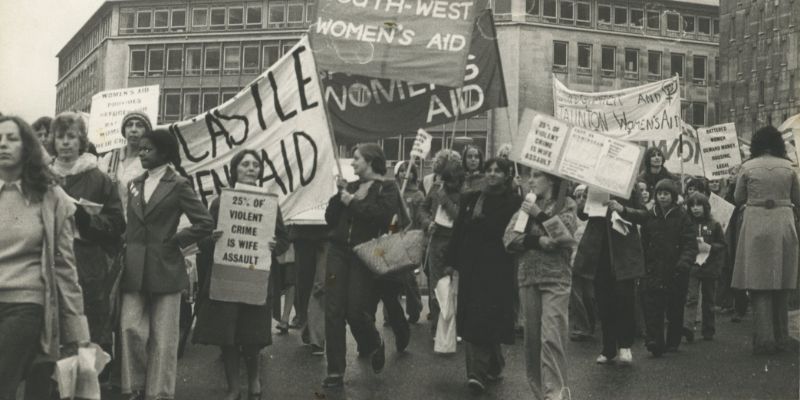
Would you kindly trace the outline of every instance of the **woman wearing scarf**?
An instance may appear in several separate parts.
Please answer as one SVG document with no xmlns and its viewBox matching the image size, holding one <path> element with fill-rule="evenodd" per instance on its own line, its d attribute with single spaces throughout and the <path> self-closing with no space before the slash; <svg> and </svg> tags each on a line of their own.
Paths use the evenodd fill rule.
<svg viewBox="0 0 800 400">
<path fill-rule="evenodd" d="M 507 253 L 503 241 L 503 234 L 509 221 L 522 202 L 512 188 L 513 166 L 511 162 L 501 159 L 491 159 L 486 162 L 485 177 L 486 185 L 479 191 L 464 193 L 461 198 L 458 216 L 454 223 L 452 237 L 448 251 L 448 264 L 459 272 L 459 283 L 456 320 L 458 334 L 465 342 L 467 378 L 469 387 L 476 392 L 485 391 L 485 383 L 499 380 L 505 363 L 500 344 L 513 344 L 515 319 L 514 306 L 516 294 L 514 283 L 514 267 L 511 255 Z"/>
</svg>

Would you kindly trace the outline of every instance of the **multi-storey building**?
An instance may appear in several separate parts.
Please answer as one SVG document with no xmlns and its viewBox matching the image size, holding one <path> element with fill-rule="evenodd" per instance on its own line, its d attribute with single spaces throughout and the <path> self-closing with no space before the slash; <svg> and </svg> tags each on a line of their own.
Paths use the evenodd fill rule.
<svg viewBox="0 0 800 400">
<path fill-rule="evenodd" d="M 721 73 L 720 101 L 722 118 L 726 121 L 735 122 L 739 136 L 747 140 L 760 127 L 767 125 L 778 126 L 789 117 L 800 112 L 800 15 L 800 0 L 730 0 L 721 2 L 720 11 L 721 26 L 720 43 L 720 54 L 725 60 Z"/>
<path fill-rule="evenodd" d="M 467 137 L 489 152 L 509 141 L 521 109 L 528 107 L 552 114 L 552 79 L 553 75 L 575 90 L 602 91 L 637 85 L 680 73 L 686 120 L 698 126 L 717 122 L 717 101 L 719 19 L 717 0 L 664 1 L 651 3 L 635 0 L 494 0 L 499 44 L 509 98 L 509 109 L 429 129 L 434 135 L 433 152 L 454 136 Z M 212 108 L 230 98 L 293 45 L 307 29 L 313 17 L 315 0 L 107 0 L 59 53 L 56 112 L 68 109 L 89 111 L 91 96 L 101 90 L 157 84 L 161 87 L 159 123 L 189 118 Z M 406 158 L 413 144 L 414 132 L 398 132 L 398 137 L 381 141 L 390 160 Z"/>
</svg>

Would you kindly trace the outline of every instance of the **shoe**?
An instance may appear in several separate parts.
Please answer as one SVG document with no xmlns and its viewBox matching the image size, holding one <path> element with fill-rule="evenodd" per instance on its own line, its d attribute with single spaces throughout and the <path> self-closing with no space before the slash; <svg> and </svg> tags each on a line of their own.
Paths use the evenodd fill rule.
<svg viewBox="0 0 800 400">
<path fill-rule="evenodd" d="M 325 351 L 324 347 L 312 344 L 311 347 L 311 354 L 315 356 L 323 356 L 325 355 Z"/>
<path fill-rule="evenodd" d="M 289 328 L 292 329 L 298 329 L 304 325 L 305 324 L 301 321 L 299 319 L 296 315 L 291 321 L 289 324 Z"/>
<path fill-rule="evenodd" d="M 615 363 L 615 361 L 613 358 L 609 359 L 609 358 L 602 354 L 597 357 L 596 362 L 597 364 L 608 365 Z"/>
<path fill-rule="evenodd" d="M 691 329 L 684 327 L 682 333 L 688 343 L 693 343 L 694 341 L 694 333 Z"/>
<path fill-rule="evenodd" d="M 344 385 L 343 378 L 342 376 L 337 376 L 333 375 L 335 376 L 328 376 L 323 380 L 322 384 L 323 388 L 338 388 L 343 386 Z"/>
<path fill-rule="evenodd" d="M 379 347 L 372 353 L 371 358 L 371 362 L 374 373 L 378 374 L 383 370 L 385 363 L 385 346 L 383 341 L 381 340 Z"/>
<path fill-rule="evenodd" d="M 277 325 L 276 329 L 277 328 L 279 332 L 279 334 L 283 335 L 288 333 L 289 329 L 288 323 L 282 321 Z"/>
<path fill-rule="evenodd" d="M 415 313 L 408 316 L 407 321 L 411 324 L 415 324 L 419 321 L 420 317 L 420 315 L 419 313 Z"/>
<path fill-rule="evenodd" d="M 617 358 L 620 363 L 628 365 L 632 364 L 633 360 L 632 353 L 630 348 L 620 348 L 618 353 L 618 357 Z"/>
<path fill-rule="evenodd" d="M 475 393 L 481 393 L 485 391 L 485 385 L 479 380 L 475 378 L 469 378 L 467 382 L 467 384 L 471 391 Z"/>
<path fill-rule="evenodd" d="M 652 341 L 647 341 L 646 346 L 647 350 L 655 357 L 660 357 L 663 353 L 663 349 L 656 342 Z"/>
<path fill-rule="evenodd" d="M 309 329 L 303 329 L 301 333 L 301 340 L 304 345 L 309 345 L 311 344 L 310 333 Z"/>
<path fill-rule="evenodd" d="M 410 330 L 403 330 L 400 334 L 396 335 L 395 339 L 396 349 L 398 353 L 404 352 L 408 345 L 410 341 Z"/>
</svg>

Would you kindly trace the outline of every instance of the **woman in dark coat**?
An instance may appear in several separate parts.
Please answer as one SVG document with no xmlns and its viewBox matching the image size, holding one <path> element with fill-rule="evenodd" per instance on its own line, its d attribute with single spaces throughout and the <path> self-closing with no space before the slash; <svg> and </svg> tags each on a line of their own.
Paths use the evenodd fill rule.
<svg viewBox="0 0 800 400">
<path fill-rule="evenodd" d="M 61 180 L 61 185 L 67 194 L 75 200 L 87 200 L 102 207 L 98 210 L 92 210 L 78 203 L 75 215 L 77 234 L 74 241 L 74 248 L 80 284 L 83 290 L 85 313 L 88 319 L 92 341 L 102 346 L 110 353 L 111 335 L 111 325 L 109 320 L 110 304 L 107 283 L 111 261 L 121 249 L 121 236 L 125 229 L 125 223 L 122 207 L 117 188 L 110 178 L 98 169 L 96 157 L 86 151 L 89 145 L 85 123 L 78 113 L 64 112 L 56 117 L 52 124 L 54 147 L 56 158 L 51 168 Z"/>
<path fill-rule="evenodd" d="M 448 255 L 449 264 L 459 272 L 459 283 L 456 319 L 457 332 L 466 342 L 466 364 L 468 384 L 474 391 L 483 391 L 486 382 L 498 379 L 504 367 L 500 344 L 513 344 L 516 317 L 514 310 L 516 291 L 514 277 L 515 271 L 512 257 L 505 249 L 503 242 L 504 231 L 512 216 L 519 208 L 521 200 L 511 187 L 513 168 L 512 162 L 501 159 L 491 159 L 485 163 L 485 186 L 481 191 L 465 193 L 461 198 L 458 216 L 454 224 Z"/>
<path fill-rule="evenodd" d="M 215 241 L 221 237 L 222 231 L 216 230 L 209 239 L 198 243 L 201 250 L 198 260 L 198 269 L 203 269 L 205 278 L 201 288 L 198 314 L 194 337 L 194 343 L 217 345 L 221 347 L 226 378 L 228 383 L 228 391 L 226 399 L 240 399 L 239 378 L 240 353 L 244 359 L 248 377 L 249 399 L 259 399 L 261 391 L 258 354 L 262 348 L 271 344 L 271 304 L 267 301 L 262 305 L 257 305 L 211 300 L 209 296 L 211 270 L 213 262 Z M 231 178 L 231 186 L 238 182 L 255 186 L 263 174 L 263 164 L 254 150 L 242 150 L 233 157 L 230 164 Z M 288 250 L 289 244 L 288 235 L 279 210 L 275 227 L 275 235 L 270 247 L 273 268 L 277 265 L 276 258 Z M 214 221 L 218 221 L 220 202 L 218 197 L 211 202 L 210 211 Z"/>
<path fill-rule="evenodd" d="M 679 177 L 670 172 L 664 165 L 666 161 L 665 156 L 659 147 L 651 147 L 646 150 L 643 161 L 644 165 L 644 169 L 637 178 L 637 181 L 642 182 L 646 184 L 650 199 L 655 199 L 655 186 L 661 179 L 670 179 L 680 186 L 680 181 Z"/>
</svg>

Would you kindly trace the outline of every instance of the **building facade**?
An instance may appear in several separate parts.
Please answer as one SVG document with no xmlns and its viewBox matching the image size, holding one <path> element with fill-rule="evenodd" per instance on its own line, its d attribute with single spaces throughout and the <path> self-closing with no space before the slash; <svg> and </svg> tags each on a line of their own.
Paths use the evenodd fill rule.
<svg viewBox="0 0 800 400">
<path fill-rule="evenodd" d="M 720 11 L 721 28 L 720 41 L 720 54 L 726 61 L 721 72 L 720 98 L 722 118 L 726 121 L 735 122 L 739 136 L 748 141 L 757 128 L 767 125 L 778 126 L 788 118 L 800 112 L 800 41 L 800 0 L 732 0 L 721 2 Z"/>
<path fill-rule="evenodd" d="M 681 75 L 685 120 L 700 127 L 718 122 L 719 36 L 718 2 L 714 0 L 670 1 L 651 3 L 635 0 L 493 0 L 498 37 L 510 108 L 428 129 L 434 136 L 432 152 L 444 147 L 454 137 L 463 138 L 457 143 L 472 142 L 490 153 L 511 140 L 521 110 L 528 108 L 553 113 L 552 80 L 554 75 L 573 90 L 604 91 L 633 86 L 677 74 Z M 315 0 L 107 0 L 59 53 L 56 112 L 71 109 L 89 112 L 91 96 L 102 90 L 158 84 L 161 88 L 159 123 L 166 123 L 190 118 L 213 108 L 234 95 L 296 43 L 314 17 Z M 389 160 L 406 159 L 415 140 L 412 133 L 381 141 Z"/>
</svg>

